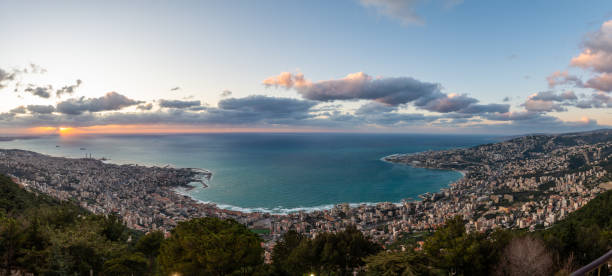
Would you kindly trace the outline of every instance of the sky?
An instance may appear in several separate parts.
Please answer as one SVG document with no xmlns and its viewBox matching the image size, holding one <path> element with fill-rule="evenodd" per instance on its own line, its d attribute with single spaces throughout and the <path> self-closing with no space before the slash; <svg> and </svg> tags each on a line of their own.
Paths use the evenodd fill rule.
<svg viewBox="0 0 612 276">
<path fill-rule="evenodd" d="M 494 133 L 498 134 L 553 133 L 612 127 L 612 2 L 605 1 L 518 1 L 420 0 L 256 1 L 0 1 L 0 134 L 150 133 L 259 131 L 290 132 Z"/>
</svg>

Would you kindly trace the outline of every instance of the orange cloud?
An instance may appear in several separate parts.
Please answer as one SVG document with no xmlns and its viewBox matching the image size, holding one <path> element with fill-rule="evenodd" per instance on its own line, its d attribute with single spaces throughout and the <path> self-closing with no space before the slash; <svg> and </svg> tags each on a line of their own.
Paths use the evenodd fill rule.
<svg viewBox="0 0 612 276">
<path fill-rule="evenodd" d="M 295 86 L 296 87 L 305 86 L 310 84 L 310 81 L 306 80 L 303 74 L 299 73 L 293 74 L 289 72 L 283 72 L 278 75 L 270 77 L 266 79 L 262 82 L 266 87 L 272 86 L 279 87 L 283 87 L 287 89 L 291 88 Z"/>
</svg>

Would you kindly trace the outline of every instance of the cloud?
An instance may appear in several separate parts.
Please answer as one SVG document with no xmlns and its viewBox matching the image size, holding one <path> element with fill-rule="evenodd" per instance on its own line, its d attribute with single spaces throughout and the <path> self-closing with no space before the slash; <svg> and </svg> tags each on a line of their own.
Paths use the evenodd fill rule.
<svg viewBox="0 0 612 276">
<path fill-rule="evenodd" d="M 397 110 L 397 106 L 393 106 L 377 102 L 370 102 L 365 104 L 358 108 L 355 112 L 355 114 L 361 115 L 362 114 L 371 114 L 380 113 L 391 112 Z"/>
<path fill-rule="evenodd" d="M 562 111 L 566 111 L 567 109 L 561 105 L 559 104 L 554 103 L 553 101 L 549 101 L 539 100 L 528 99 L 523 105 L 527 111 L 540 112 Z"/>
<path fill-rule="evenodd" d="M 47 114 L 34 113 L 22 116 L 17 116 L 13 113 L 1 113 L 0 118 L 0 125 L 25 126 L 55 126 L 68 125 L 77 127 L 82 126 L 117 124 L 170 124 L 193 125 L 243 125 L 247 126 L 270 125 L 283 125 L 288 126 L 325 124 L 313 119 L 315 115 L 310 112 L 317 102 L 296 99 L 261 96 L 251 96 L 243 98 L 231 98 L 220 101 L 218 109 L 210 107 L 196 112 L 182 109 L 167 109 L 154 112 L 114 112 L 96 113 L 102 111 L 118 110 L 128 105 L 132 105 L 140 102 L 128 99 L 121 95 L 111 92 L 104 97 L 92 99 L 73 99 L 62 102 L 57 105 L 57 113 Z"/>
<path fill-rule="evenodd" d="M 432 100 L 425 99 L 425 101 L 419 100 L 415 102 L 416 106 L 429 111 L 441 113 L 445 113 L 454 112 L 467 114 L 500 113 L 508 112 L 510 106 L 506 104 L 485 104 L 487 105 L 478 104 L 478 100 L 467 96 L 466 94 L 448 94 L 436 98 Z"/>
<path fill-rule="evenodd" d="M 412 103 L 419 108 L 434 112 L 445 113 L 451 112 L 470 113 L 497 112 L 508 112 L 509 105 L 492 104 L 484 105 L 477 105 L 479 101 L 464 94 L 445 94 L 440 91 L 442 85 L 435 83 L 422 82 L 410 77 L 382 78 L 374 78 L 362 72 L 350 74 L 342 79 L 313 82 L 306 80 L 302 74 L 293 74 L 284 72 L 279 75 L 264 80 L 263 84 L 268 87 L 273 86 L 287 88 L 293 88 L 306 99 L 325 102 L 337 100 L 371 100 L 388 105 L 395 106 L 403 104 Z"/>
<path fill-rule="evenodd" d="M 218 105 L 220 110 L 222 110 L 227 113 L 239 112 L 242 114 L 249 114 L 257 117 L 263 114 L 275 114 L 279 119 L 286 118 L 306 118 L 311 116 L 308 113 L 311 108 L 318 103 L 311 101 L 286 98 L 280 98 L 257 95 L 253 95 L 242 98 L 232 98 L 219 101 Z"/>
<path fill-rule="evenodd" d="M 595 50 L 587 48 L 580 54 L 572 59 L 570 65 L 586 69 L 590 69 L 597 72 L 612 72 L 612 55 L 606 50 Z"/>
<path fill-rule="evenodd" d="M 147 111 L 152 109 L 153 105 L 152 103 L 148 103 L 146 104 L 141 104 L 136 107 L 138 109 L 143 111 Z"/>
<path fill-rule="evenodd" d="M 232 91 L 228 90 L 223 90 L 220 95 L 220 96 L 224 98 L 227 97 L 231 96 L 232 95 Z"/>
<path fill-rule="evenodd" d="M 423 82 L 409 77 L 374 79 L 370 76 L 362 72 L 350 74 L 341 79 L 322 81 L 313 83 L 305 79 L 302 74 L 293 75 L 287 72 L 283 72 L 278 76 L 266 79 L 263 83 L 267 86 L 277 86 L 287 88 L 293 88 L 306 99 L 318 101 L 349 100 L 354 100 L 363 99 L 372 100 L 391 105 L 395 105 L 404 104 L 415 100 L 433 96 L 435 98 L 442 96 L 440 92 L 440 84 Z"/>
<path fill-rule="evenodd" d="M 587 80 L 584 86 L 598 90 L 608 92 L 612 91 L 612 20 L 603 23 L 598 31 L 588 34 L 582 44 L 583 51 L 577 56 L 571 59 L 570 65 L 592 71 L 596 74 L 593 78 Z"/>
<path fill-rule="evenodd" d="M 602 73 L 590 79 L 586 82 L 585 86 L 591 88 L 602 91 L 604 91 L 608 92 L 612 91 L 612 73 Z"/>
<path fill-rule="evenodd" d="M 363 105 L 352 114 L 329 108 L 317 109 L 318 102 L 307 100 L 271 97 L 259 95 L 255 95 L 243 98 L 231 98 L 220 101 L 217 107 L 206 107 L 196 111 L 188 109 L 162 109 L 151 112 L 127 112 L 123 111 L 67 113 L 58 111 L 45 114 L 32 112 L 19 115 L 9 112 L 0 114 L 0 127 L 7 126 L 32 127 L 39 126 L 68 126 L 79 127 L 99 125 L 150 124 L 205 126 L 212 127 L 242 126 L 247 127 L 307 127 L 339 129 L 350 129 L 366 127 L 385 128 L 395 131 L 400 130 L 428 129 L 428 126 L 467 132 L 527 133 L 536 130 L 542 132 L 601 127 L 593 120 L 588 119 L 574 123 L 563 122 L 554 117 L 542 115 L 538 112 L 526 112 L 488 113 L 478 115 L 486 119 L 500 121 L 503 126 L 484 124 L 478 124 L 481 120 L 472 114 L 450 113 L 432 116 L 416 113 L 403 113 L 400 106 L 392 106 L 377 102 L 370 102 Z M 92 101 L 91 98 L 80 102 Z"/>
<path fill-rule="evenodd" d="M 427 110 L 432 111 L 443 113 L 454 112 L 466 108 L 471 105 L 479 101 L 464 94 L 451 94 L 445 96 L 439 97 L 430 101 L 428 101 L 422 105 L 417 101 L 417 105 Z"/>
<path fill-rule="evenodd" d="M 474 114 L 495 113 L 501 113 L 508 112 L 510 106 L 507 104 L 498 104 L 492 103 L 494 104 L 472 104 L 466 107 L 456 111 L 460 113 L 470 114 Z"/>
<path fill-rule="evenodd" d="M 44 68 L 36 64 L 32 63 L 30 63 L 27 67 L 20 71 L 21 72 L 26 74 L 30 73 L 35 74 L 42 74 L 47 73 L 47 69 Z"/>
<path fill-rule="evenodd" d="M 525 111 L 520 111 L 518 112 L 512 112 L 500 113 L 488 114 L 484 115 L 485 118 L 489 120 L 498 121 L 514 121 L 531 120 L 539 117 L 543 115 L 537 112 Z"/>
<path fill-rule="evenodd" d="M 571 75 L 566 71 L 560 72 L 562 71 L 557 71 L 552 74 L 546 78 L 548 83 L 549 87 L 552 88 L 559 85 L 564 85 L 568 84 L 573 85 L 578 87 L 582 87 L 583 85 L 582 81 L 579 77 L 572 75 Z"/>
<path fill-rule="evenodd" d="M 56 95 L 57 97 L 61 97 L 64 94 L 69 94 L 69 95 L 73 94 L 78 87 L 82 84 L 82 80 L 78 79 L 76 80 L 76 84 L 68 86 L 65 86 L 57 90 L 56 91 Z"/>
<path fill-rule="evenodd" d="M 31 63 L 23 69 L 19 69 L 5 70 L 0 67 L 0 89 L 4 88 L 11 82 L 15 80 L 18 75 L 25 74 L 37 74 L 46 73 L 47 70 L 35 64 Z"/>
<path fill-rule="evenodd" d="M 15 108 L 10 110 L 9 112 L 15 114 L 25 114 L 26 112 L 27 111 L 25 106 L 19 106 Z"/>
<path fill-rule="evenodd" d="M 359 117 L 355 118 L 358 124 L 373 124 L 379 126 L 391 126 L 398 127 L 396 126 L 417 125 L 417 124 L 422 125 L 434 121 L 440 118 L 439 116 L 425 116 L 424 114 L 416 113 L 397 113 L 377 113 L 369 114 Z"/>
<path fill-rule="evenodd" d="M 588 99 L 581 100 L 575 104 L 576 107 L 585 109 L 590 108 L 612 108 L 612 97 L 603 92 L 596 92 L 591 95 Z"/>
<path fill-rule="evenodd" d="M 45 86 L 41 86 L 35 87 L 32 85 L 23 91 L 28 92 L 36 96 L 43 98 L 49 98 L 53 89 L 51 85 Z"/>
<path fill-rule="evenodd" d="M 570 106 L 575 104 L 578 98 L 573 91 L 566 91 L 562 93 L 557 93 L 553 91 L 543 91 L 530 95 L 526 101 L 523 105 L 527 111 L 536 112 L 548 112 L 557 111 L 559 112 L 567 110 L 565 106 Z"/>
<path fill-rule="evenodd" d="M 399 21 L 403 25 L 420 25 L 424 24 L 424 20 L 415 12 L 415 7 L 417 3 L 418 5 L 419 0 L 360 0 L 361 4 L 366 7 L 372 7 L 376 9 L 379 14 L 386 16 Z M 446 2 L 451 4 L 449 4 L 448 8 L 452 7 L 452 2 Z"/>
<path fill-rule="evenodd" d="M 14 71 L 10 72 L 4 70 L 0 68 L 0 89 L 1 89 L 7 86 L 8 82 L 12 81 L 15 79 L 17 72 Z"/>
<path fill-rule="evenodd" d="M 86 99 L 83 97 L 76 99 L 75 98 L 64 101 L 57 104 L 57 111 L 64 114 L 76 115 L 81 114 L 84 112 L 95 112 L 119 110 L 123 108 L 141 103 L 141 101 L 137 101 L 127 98 L 127 97 L 116 92 L 109 92 L 100 98 L 90 98 Z"/>
<path fill-rule="evenodd" d="M 287 89 L 291 88 L 295 86 L 300 87 L 306 86 L 311 84 L 310 82 L 305 80 L 304 75 L 300 73 L 293 74 L 289 72 L 282 72 L 277 76 L 273 76 L 266 79 L 261 82 L 267 87 L 273 86 L 276 87 L 282 87 Z"/>
<path fill-rule="evenodd" d="M 187 108 L 201 105 L 201 103 L 199 100 L 189 101 L 176 100 L 172 100 L 160 99 L 159 102 L 160 107 L 165 108 L 176 108 L 180 109 L 183 108 Z"/>
<path fill-rule="evenodd" d="M 559 94 L 552 91 L 543 91 L 537 93 L 530 96 L 529 95 L 529 99 L 537 100 L 550 101 L 555 101 L 562 102 L 566 100 L 575 100 L 578 98 L 577 97 L 573 91 L 566 91 L 562 93 Z"/>
<path fill-rule="evenodd" d="M 28 105 L 26 109 L 32 113 L 45 114 L 50 114 L 54 112 L 55 111 L 55 107 L 51 105 Z"/>
</svg>

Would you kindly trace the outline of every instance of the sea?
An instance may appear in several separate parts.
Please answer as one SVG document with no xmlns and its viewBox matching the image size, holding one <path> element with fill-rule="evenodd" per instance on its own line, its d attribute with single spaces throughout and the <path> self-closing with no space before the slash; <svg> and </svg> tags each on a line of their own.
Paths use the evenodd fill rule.
<svg viewBox="0 0 612 276">
<path fill-rule="evenodd" d="M 461 172 L 426 169 L 385 162 L 380 158 L 397 153 L 412 153 L 430 150 L 440 150 L 495 142 L 497 137 L 481 135 L 386 134 L 328 133 L 208 133 L 204 134 L 132 135 L 90 135 L 50 136 L 34 139 L 24 139 L 0 142 L 0 149 L 24 149 L 54 156 L 78 158 L 90 155 L 95 158 L 107 158 L 110 163 L 200 168 L 213 172 L 207 188 L 193 183 L 194 189 L 178 189 L 177 191 L 202 202 L 217 204 L 221 208 L 246 212 L 260 211 L 278 214 L 299 211 L 309 211 L 330 208 L 339 203 L 357 204 L 383 202 L 399 203 L 403 200 L 417 200 L 418 195 L 428 192 L 436 192 L 462 177 Z"/>
</svg>

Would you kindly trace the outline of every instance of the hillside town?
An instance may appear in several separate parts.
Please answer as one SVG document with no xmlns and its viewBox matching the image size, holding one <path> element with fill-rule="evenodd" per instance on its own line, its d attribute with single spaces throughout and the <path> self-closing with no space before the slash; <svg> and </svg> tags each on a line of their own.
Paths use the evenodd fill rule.
<svg viewBox="0 0 612 276">
<path fill-rule="evenodd" d="M 578 134 L 525 136 L 497 143 L 465 148 L 409 154 L 397 154 L 385 157 L 384 161 L 404 165 L 433 169 L 458 170 L 465 174 L 463 178 L 438 192 L 421 195 L 421 200 L 396 203 L 385 202 L 372 205 L 358 205 L 340 204 L 328 210 L 285 214 L 247 213 L 221 209 L 214 204 L 204 204 L 179 193 L 178 189 L 191 189 L 190 183 L 199 182 L 204 185 L 211 175 L 208 171 L 197 169 L 112 164 L 89 158 L 75 159 L 49 156 L 22 150 L 0 150 L 0 173 L 8 174 L 25 189 L 41 192 L 62 200 L 69 200 L 96 214 L 119 213 L 128 227 L 144 231 L 159 230 L 170 231 L 179 221 L 206 216 L 234 219 L 261 233 L 268 253 L 284 233 L 293 230 L 311 237 L 323 232 L 339 231 L 352 224 L 377 241 L 390 244 L 403 234 L 435 229 L 443 224 L 446 219 L 459 215 L 464 217 L 468 231 L 486 231 L 500 227 L 534 230 L 547 227 L 583 206 L 609 186 L 612 176 L 612 129 Z"/>
</svg>

